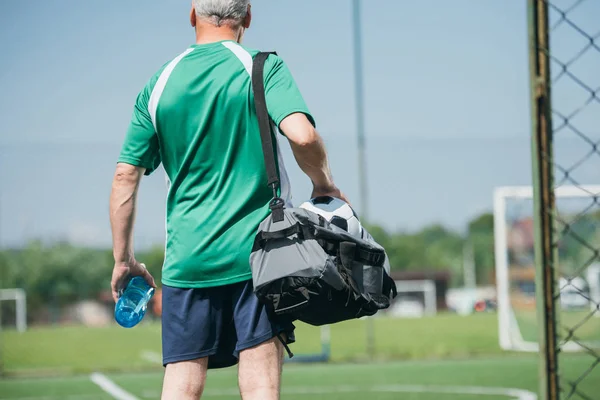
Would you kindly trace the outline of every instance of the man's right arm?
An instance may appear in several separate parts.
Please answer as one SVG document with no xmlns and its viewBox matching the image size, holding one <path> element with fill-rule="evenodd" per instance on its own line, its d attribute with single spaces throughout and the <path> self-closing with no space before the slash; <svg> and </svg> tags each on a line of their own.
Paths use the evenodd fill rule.
<svg viewBox="0 0 600 400">
<path fill-rule="evenodd" d="M 275 56 L 269 56 L 265 65 L 265 91 L 267 106 L 271 119 L 279 129 L 288 139 L 295 157 L 302 171 L 307 174 L 313 184 L 312 198 L 326 195 L 339 198 L 347 202 L 346 198 L 335 185 L 330 170 L 326 150 L 322 139 L 315 129 L 314 121 L 288 68 L 280 58 Z"/>
<path fill-rule="evenodd" d="M 333 179 L 329 166 L 327 154 L 323 140 L 305 114 L 301 113 L 295 113 L 288 116 L 281 121 L 279 128 L 289 141 L 295 158 L 302 171 L 310 178 L 313 185 L 313 189 L 312 198 L 320 196 L 330 196 L 338 198 L 349 203 L 346 197 L 335 185 Z"/>
</svg>

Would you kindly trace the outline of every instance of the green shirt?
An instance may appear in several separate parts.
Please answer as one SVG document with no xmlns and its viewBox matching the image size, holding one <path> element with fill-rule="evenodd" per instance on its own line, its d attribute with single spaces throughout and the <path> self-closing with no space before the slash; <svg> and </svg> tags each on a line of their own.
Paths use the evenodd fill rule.
<svg viewBox="0 0 600 400">
<path fill-rule="evenodd" d="M 231 40 L 201 45 L 194 45 L 159 70 L 139 94 L 118 162 L 146 168 L 146 174 L 150 174 L 162 163 L 169 180 L 166 208 L 166 250 L 162 279 L 164 285 L 183 288 L 214 287 L 251 279 L 249 257 L 259 223 L 268 216 L 272 192 L 268 186 L 251 84 L 252 59 L 259 51 L 248 50 Z M 293 113 L 304 113 L 314 122 L 288 68 L 278 56 L 270 55 L 265 65 L 265 86 L 267 105 L 272 122 L 278 127 L 283 119 Z M 277 154 L 281 184 L 281 196 L 290 205 L 291 197 L 288 177 L 277 145 Z"/>
</svg>

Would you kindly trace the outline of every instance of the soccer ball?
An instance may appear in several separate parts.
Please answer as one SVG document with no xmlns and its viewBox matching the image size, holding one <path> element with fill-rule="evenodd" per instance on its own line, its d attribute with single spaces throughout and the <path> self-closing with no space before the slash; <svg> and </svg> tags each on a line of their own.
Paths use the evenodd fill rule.
<svg viewBox="0 0 600 400">
<path fill-rule="evenodd" d="M 320 196 L 322 197 L 317 197 L 301 204 L 300 208 L 313 212 L 323 217 L 332 224 L 346 231 L 350 234 L 358 238 L 362 238 L 363 232 L 362 226 L 356 214 L 349 204 L 337 198 L 329 196 Z"/>
</svg>

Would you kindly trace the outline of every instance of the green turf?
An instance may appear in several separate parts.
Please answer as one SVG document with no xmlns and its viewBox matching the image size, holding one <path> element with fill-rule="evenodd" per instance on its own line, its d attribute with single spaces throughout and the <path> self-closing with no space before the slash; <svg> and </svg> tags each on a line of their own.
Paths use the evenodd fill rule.
<svg viewBox="0 0 600 400">
<path fill-rule="evenodd" d="M 391 399 L 432 400 L 484 399 L 495 400 L 514 398 L 507 396 L 462 393 L 461 387 L 512 388 L 537 392 L 537 360 L 534 355 L 516 357 L 453 361 L 414 361 L 390 363 L 356 364 L 290 365 L 284 369 L 283 400 L 315 399 L 338 400 L 386 400 Z M 0 399 L 56 400 L 61 399 L 103 399 L 108 398 L 84 376 L 78 377 L 54 379 L 13 379 L 0 381 Z M 115 383 L 140 399 L 155 399 L 160 397 L 162 373 L 106 374 Z M 205 398 L 238 399 L 236 386 L 236 370 L 232 368 L 209 373 Z M 589 397 L 600 392 L 600 371 L 593 373 L 578 389 Z M 571 356 L 565 363 L 565 368 L 573 369 L 584 366 L 587 361 L 580 356 Z M 444 393 L 450 390 L 458 393 Z"/>
<path fill-rule="evenodd" d="M 283 399 L 305 399 L 384 400 L 401 398 L 415 400 L 504 399 L 509 397 L 458 393 L 419 393 L 403 385 L 427 385 L 426 390 L 432 390 L 431 385 L 460 386 L 510 387 L 536 391 L 538 386 L 537 356 L 503 352 L 499 349 L 497 337 L 497 316 L 493 314 L 479 314 L 466 317 L 447 314 L 429 318 L 408 319 L 374 318 L 377 360 L 406 360 L 392 363 L 366 363 L 366 320 L 358 320 L 334 325 L 331 330 L 332 364 L 307 366 L 290 364 L 286 367 Z M 114 326 L 102 329 L 77 327 L 33 328 L 23 334 L 12 331 L 2 331 L 2 359 L 7 378 L 0 381 L 0 399 L 54 400 L 59 399 L 75 400 L 106 399 L 110 398 L 89 380 L 90 372 L 102 372 L 125 389 L 139 398 L 159 398 L 162 368 L 156 361 L 145 360 L 142 355 L 145 350 L 160 354 L 160 325 L 147 323 L 129 330 Z M 564 354 L 561 358 L 562 385 L 566 390 L 582 376 L 586 377 L 575 388 L 592 399 L 600 390 L 600 366 L 593 368 L 598 359 L 580 354 Z M 208 398 L 236 399 L 235 369 L 210 372 L 207 390 Z M 297 342 L 292 348 L 296 354 L 314 353 L 320 350 L 319 329 L 298 324 Z M 48 374 L 57 376 L 53 380 Z"/>
<path fill-rule="evenodd" d="M 85 372 L 90 372 L 94 370 L 114 370 L 125 364 L 132 369 L 152 366 L 151 362 L 144 360 L 140 355 L 143 350 L 151 350 L 160 351 L 161 346 L 160 337 L 160 325 L 152 324 L 147 324 L 136 329 L 128 330 L 116 327 L 100 328 L 69 327 L 30 329 L 25 333 L 12 332 L 8 331 L 3 333 L 2 350 L 5 373 L 23 372 L 42 373 L 46 371 L 55 374 Z"/>
<path fill-rule="evenodd" d="M 596 345 L 600 342 L 600 318 L 597 316 L 592 316 L 590 310 L 576 311 L 561 310 L 559 316 L 558 333 L 561 338 L 572 337 L 570 333 L 574 330 L 575 336 L 578 340 Z M 538 335 L 536 311 L 515 311 L 516 318 L 522 336 L 525 341 L 537 342 Z"/>
<path fill-rule="evenodd" d="M 0 380 L 0 399 L 8 399 L 27 398 L 44 400 L 65 399 L 74 400 L 78 398 L 85 399 L 113 399 L 110 395 L 104 393 L 101 389 L 91 382 L 88 376 L 80 376 L 78 377 L 57 378 L 15 379 L 6 379 Z"/>
<path fill-rule="evenodd" d="M 514 383 L 518 388 L 528 384 L 535 391 L 535 361 L 530 358 L 524 362 L 514 360 L 510 363 L 500 359 L 471 361 L 440 361 L 364 364 L 354 364 L 303 366 L 289 366 L 284 370 L 284 399 L 306 399 L 310 397 L 318 399 L 382 399 L 412 398 L 420 400 L 437 399 L 441 400 L 465 398 L 464 393 L 459 396 L 444 395 L 433 393 L 415 393 L 381 392 L 386 386 L 397 385 L 405 385 L 397 389 L 409 390 L 406 385 L 447 386 L 494 386 L 505 387 Z M 131 392 L 140 397 L 155 398 L 160 389 L 160 380 L 151 375 L 110 376 L 119 385 L 130 388 Z M 235 391 L 235 371 L 231 370 L 217 373 L 209 376 L 210 380 L 207 385 L 207 394 L 216 394 Z M 506 377 L 494 377 L 496 371 L 508 372 L 516 366 L 519 368 L 511 377 L 518 377 L 509 383 Z M 234 399 L 240 397 L 233 394 L 229 396 L 218 397 L 224 399 Z M 476 400 L 479 396 L 468 396 Z M 313 394 L 297 393 L 305 391 Z M 497 397 L 485 397 L 493 400 Z M 148 383 L 151 379 L 155 384 Z"/>
<path fill-rule="evenodd" d="M 9 374 L 22 373 L 88 373 L 94 371 L 137 370 L 152 367 L 153 363 L 143 359 L 141 355 L 145 350 L 160 353 L 160 324 L 145 324 L 132 329 L 126 329 L 115 326 L 108 328 L 93 328 L 71 327 L 32 329 L 23 334 L 7 331 L 3 333 L 2 350 L 5 373 Z M 376 346 L 376 358 L 381 359 L 408 359 L 458 357 L 481 355 L 500 354 L 497 338 L 497 317 L 492 314 L 482 314 L 465 317 L 448 314 L 430 318 L 408 319 L 375 318 Z M 331 326 L 332 358 L 335 362 L 366 359 L 366 320 L 355 320 Z M 297 354 L 315 353 L 320 351 L 320 329 L 297 323 L 297 343 L 293 345 L 293 351 Z"/>
</svg>

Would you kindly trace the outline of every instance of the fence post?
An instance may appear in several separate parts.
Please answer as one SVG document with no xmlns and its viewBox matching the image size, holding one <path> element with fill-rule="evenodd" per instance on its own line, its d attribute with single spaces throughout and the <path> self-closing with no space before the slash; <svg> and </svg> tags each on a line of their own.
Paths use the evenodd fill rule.
<svg viewBox="0 0 600 400">
<path fill-rule="evenodd" d="M 549 47 L 549 30 L 548 5 L 545 0 L 528 0 L 528 7 L 532 125 L 532 148 L 535 230 L 536 290 L 540 348 L 540 400 L 559 400 L 557 338 L 557 315 L 554 295 L 556 280 L 556 261 L 557 257 L 554 244 L 554 215 L 555 207 L 553 167 L 553 134 L 552 125 Z"/>
</svg>

